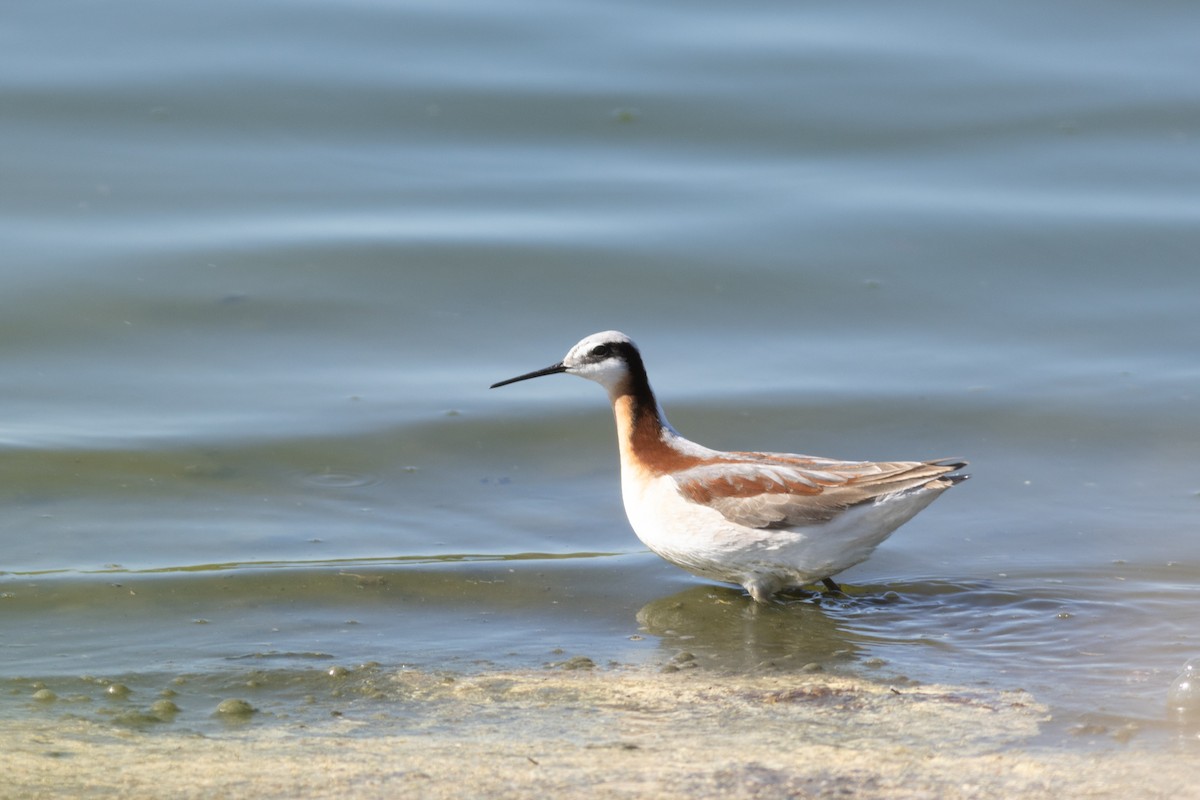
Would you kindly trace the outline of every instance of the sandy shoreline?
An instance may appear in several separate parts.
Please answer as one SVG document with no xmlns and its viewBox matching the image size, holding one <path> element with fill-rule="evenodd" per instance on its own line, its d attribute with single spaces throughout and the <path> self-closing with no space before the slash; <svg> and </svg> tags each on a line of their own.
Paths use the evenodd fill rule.
<svg viewBox="0 0 1200 800">
<path fill-rule="evenodd" d="M 323 724 L 251 724 L 210 735 L 161 728 L 131 729 L 80 719 L 1 722 L 3 797 L 185 797 L 325 798 L 405 796 L 435 798 L 489 797 L 934 798 L 1193 797 L 1200 773 L 1198 753 L 1159 753 L 1114 745 L 1096 753 L 1031 746 L 1048 712 L 1027 694 L 936 686 L 894 686 L 820 674 L 755 677 L 717 676 L 697 669 L 665 673 L 631 669 L 510 671 L 455 677 L 408 671 L 389 675 L 390 696 L 373 713 L 333 715 Z"/>
</svg>

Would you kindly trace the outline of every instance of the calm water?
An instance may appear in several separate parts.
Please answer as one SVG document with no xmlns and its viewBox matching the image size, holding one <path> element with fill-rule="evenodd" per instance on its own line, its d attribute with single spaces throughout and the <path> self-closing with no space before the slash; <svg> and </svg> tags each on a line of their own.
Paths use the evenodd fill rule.
<svg viewBox="0 0 1200 800">
<path fill-rule="evenodd" d="M 144 697 L 180 681 L 181 724 L 253 672 L 264 708 L 333 665 L 482 667 L 544 664 L 572 655 L 655 665 L 686 649 L 714 670 L 790 669 L 814 662 L 853 673 L 1026 688 L 1052 707 L 1061 741 L 1106 741 L 1132 723 L 1151 744 L 1179 732 L 1165 710 L 1171 680 L 1200 649 L 1200 268 L 1200 53 L 1194 45 L 1200 9 L 1113 3 L 844 4 L 521 3 L 37 3 L 9 9 L 0 39 L 0 242 L 0 456 L 3 460 L 0 581 L 0 705 L 5 714 L 95 713 L 111 680 Z M 755 610 L 737 592 L 695 580 L 645 552 L 623 520 L 610 415 L 598 388 L 566 377 L 487 392 L 488 383 L 556 361 L 582 335 L 610 327 L 636 337 L 675 427 L 710 446 L 861 458 L 968 457 L 975 479 L 945 496 L 849 574 L 852 598 Z M 61 698 L 46 705 L 29 697 L 42 684 Z"/>
</svg>

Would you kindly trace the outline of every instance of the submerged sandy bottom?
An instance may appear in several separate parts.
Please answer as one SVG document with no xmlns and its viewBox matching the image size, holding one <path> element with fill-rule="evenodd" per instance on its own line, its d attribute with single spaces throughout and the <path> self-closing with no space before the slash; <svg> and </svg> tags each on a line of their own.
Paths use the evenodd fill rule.
<svg viewBox="0 0 1200 800">
<path fill-rule="evenodd" d="M 370 710 L 330 711 L 317 722 L 253 715 L 206 732 L 176 730 L 173 725 L 139 728 L 69 717 L 0 723 L 4 780 L 0 797 L 419 797 L 436 798 L 537 796 L 607 798 L 675 796 L 724 798 L 1141 797 L 1195 796 L 1200 764 L 1194 753 L 1149 752 L 1113 745 L 1093 753 L 1034 745 L 1048 712 L 1028 694 L 937 686 L 890 685 L 818 674 L 743 677 L 688 671 L 583 668 L 493 672 L 471 677 L 408 671 L 381 676 L 378 702 Z"/>
</svg>

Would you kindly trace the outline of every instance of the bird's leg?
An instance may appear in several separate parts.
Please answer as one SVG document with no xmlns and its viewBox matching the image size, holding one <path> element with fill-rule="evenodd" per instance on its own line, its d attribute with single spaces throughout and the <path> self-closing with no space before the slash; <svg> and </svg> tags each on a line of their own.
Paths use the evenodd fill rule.
<svg viewBox="0 0 1200 800">
<path fill-rule="evenodd" d="M 831 592 L 844 593 L 841 587 L 830 577 L 822 578 L 822 582 L 827 589 Z"/>
<path fill-rule="evenodd" d="M 743 586 L 757 604 L 766 605 L 773 604 L 773 592 L 769 590 L 760 583 L 753 581 L 749 581 Z"/>
</svg>

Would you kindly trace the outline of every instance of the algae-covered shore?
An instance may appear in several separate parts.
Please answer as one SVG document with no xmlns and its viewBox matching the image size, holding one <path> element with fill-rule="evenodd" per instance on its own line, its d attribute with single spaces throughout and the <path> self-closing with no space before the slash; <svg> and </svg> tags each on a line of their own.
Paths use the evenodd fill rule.
<svg viewBox="0 0 1200 800">
<path fill-rule="evenodd" d="M 564 665 L 586 668 L 502 671 L 462 676 L 419 671 L 380 672 L 371 679 L 371 703 L 319 705 L 320 716 L 261 712 L 212 726 L 188 727 L 183 720 L 142 726 L 49 712 L 0 723 L 5 797 L 198 798 L 490 797 L 933 798 L 1195 797 L 1200 759 L 1189 741 L 1158 749 L 1112 739 L 1095 748 L 1059 747 L 1038 738 L 1050 712 L 1027 692 L 879 682 L 814 673 L 739 677 L 693 669 L 593 668 L 582 658 Z"/>
</svg>

